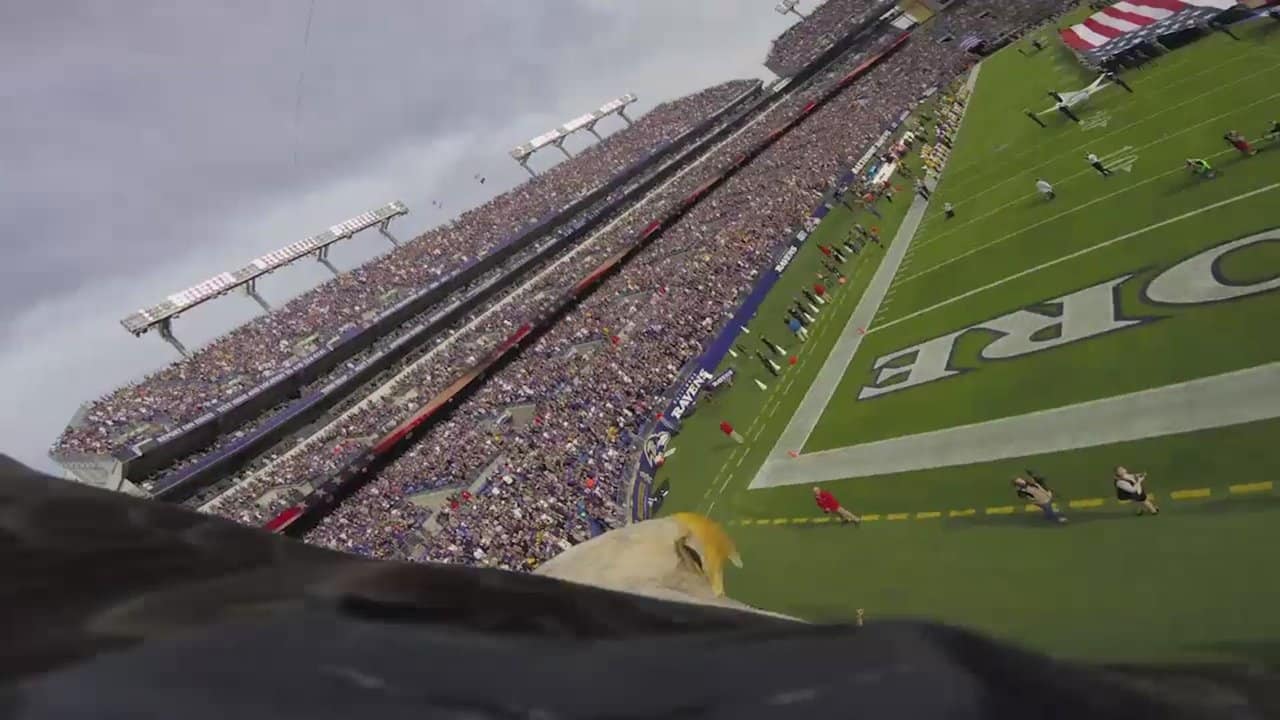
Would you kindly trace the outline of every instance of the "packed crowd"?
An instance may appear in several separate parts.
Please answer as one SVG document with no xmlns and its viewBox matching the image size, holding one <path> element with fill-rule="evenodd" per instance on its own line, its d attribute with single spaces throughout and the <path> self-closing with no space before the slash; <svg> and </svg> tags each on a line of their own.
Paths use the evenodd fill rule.
<svg viewBox="0 0 1280 720">
<path fill-rule="evenodd" d="M 950 35 L 956 41 L 971 36 L 990 42 L 1009 36 L 1020 35 L 1036 25 L 1057 17 L 1075 6 L 1074 3 L 1058 2 L 1054 0 L 968 0 L 963 12 L 952 12 L 941 15 L 933 30 L 936 36 Z"/>
<path fill-rule="evenodd" d="M 599 214 L 608 206 L 657 173 L 673 171 L 687 164 L 684 150 L 646 170 L 580 213 L 544 239 L 535 243 L 389 332 L 365 350 L 358 353 L 301 389 L 302 396 L 331 383 L 363 362 L 384 351 L 402 337 L 419 329 L 441 312 L 469 302 L 472 294 L 497 283 L 491 295 L 450 327 L 438 332 L 390 369 L 339 399 L 325 415 L 334 416 L 363 401 L 373 388 L 421 357 L 449 341 L 452 336 L 478 318 L 492 315 L 490 309 L 506 305 L 506 298 L 530 288 L 524 281 L 550 267 L 562 267 L 561 259 L 573 255 L 572 271 L 584 270 L 587 263 L 600 260 L 601 252 L 582 254 L 571 245 L 552 253 L 543 252 L 578 224 L 579 218 Z M 231 445 L 273 420 L 277 412 L 288 412 L 284 404 L 246 423 L 235 431 L 221 436 L 213 443 L 175 461 L 141 483 L 143 489 L 152 492 L 202 459 Z M 280 455 L 289 452 L 297 443 L 310 441 L 304 434 L 284 438 L 265 455 L 251 461 L 241 476 L 252 475 Z M 228 481 L 203 487 L 184 502 L 198 508 L 228 488 Z M 738 109 L 689 140 L 694 146 L 719 131 L 723 124 L 742 111 Z M 518 278 L 509 280 L 514 268 L 534 256 L 541 258 L 520 273 Z M 560 271 L 555 289 L 562 292 L 566 278 L 577 277 L 573 272 Z M 631 200 L 610 213 L 610 218 L 624 213 L 641 199 Z M 528 305 L 505 307 L 504 313 L 525 313 Z M 483 334 L 479 338 L 472 334 L 472 341 L 480 347 L 493 338 Z M 329 469 L 328 464 L 321 462 L 309 475 Z M 550 302 L 555 296 L 542 294 L 538 300 L 543 304 Z M 503 322 L 499 330 L 514 327 L 513 322 Z M 452 355 L 448 362 L 455 362 L 459 356 Z M 544 283 L 536 286 L 543 289 L 551 286 Z"/>
<path fill-rule="evenodd" d="M 774 40 L 765 62 L 766 67 L 780 77 L 790 77 L 798 72 L 837 42 L 848 35 L 862 23 L 871 9 L 883 0 L 827 0 L 814 9 L 802 20 L 792 25 Z"/>
<path fill-rule="evenodd" d="M 578 155 L 376 259 L 327 282 L 218 339 L 186 358 L 94 401 L 80 423 L 63 431 L 52 450 L 102 454 L 115 449 L 122 435 L 140 427 L 165 428 L 183 423 L 251 388 L 297 359 L 306 338 L 322 343 L 483 256 L 513 234 L 565 206 L 716 111 L 749 88 L 753 81 L 742 80 L 729 82 L 663 104 Z"/>
<path fill-rule="evenodd" d="M 695 207 L 655 243 L 569 313 L 444 420 L 429 428 L 412 448 L 326 517 L 306 538 L 313 543 L 380 557 L 419 557 L 527 570 L 590 534 L 592 525 L 607 527 L 623 521 L 616 501 L 640 432 L 685 361 L 698 353 L 766 262 L 786 228 L 804 218 L 834 177 L 858 158 L 884 127 L 916 104 L 921 95 L 957 76 L 972 60 L 954 45 L 913 41 L 790 132 Z M 262 523 L 291 500 L 289 495 L 264 503 L 262 496 L 338 468 L 348 453 L 324 451 L 350 438 L 372 438 L 405 417 L 525 322 L 555 301 L 563 287 L 634 239 L 643 226 L 694 190 L 800 110 L 826 82 L 840 78 L 863 58 L 846 58 L 811 86 L 795 93 L 652 196 L 644 205 L 592 239 L 573 260 L 575 270 L 551 273 L 450 341 L 397 379 L 389 392 L 326 429 L 309 450 L 278 461 L 212 510 L 249 523 Z M 412 495 L 431 489 L 465 486 L 495 460 L 501 465 L 495 482 L 437 515 L 438 531 L 424 536 L 420 530 L 429 512 L 409 501 Z M 494 426 L 489 419 L 521 403 L 535 406 L 535 420 L 523 427 Z M 1041 0 L 1046 9 L 1063 3 Z M 984 5 L 978 0 L 956 11 Z"/>
</svg>

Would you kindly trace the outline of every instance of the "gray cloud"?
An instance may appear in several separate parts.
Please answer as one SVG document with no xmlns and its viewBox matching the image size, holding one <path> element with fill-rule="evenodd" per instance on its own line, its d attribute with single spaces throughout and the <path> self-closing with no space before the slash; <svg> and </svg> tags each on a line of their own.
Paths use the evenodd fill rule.
<svg viewBox="0 0 1280 720">
<path fill-rule="evenodd" d="M 405 200 L 413 213 L 395 228 L 404 236 L 414 235 L 521 181 L 526 175 L 505 154 L 510 147 L 626 91 L 639 94 L 638 110 L 733 77 L 760 76 L 769 40 L 789 23 L 772 12 L 772 0 L 648 0 L 628 3 L 588 0 L 348 3 L 317 0 L 304 48 L 308 0 L 261 3 L 19 3 L 0 10 L 0 84 L 7 108 L 0 116 L 0 226 L 6 258 L 0 268 L 0 392 L 8 400 L 0 414 L 4 451 L 49 468 L 44 449 L 79 404 L 172 359 L 172 352 L 155 338 L 133 339 L 117 323 L 135 308 L 391 199 Z M 230 296 L 189 314 L 178 322 L 180 336 L 196 345 L 253 316 L 257 307 L 247 300 Z M 322 267 L 307 262 L 272 277 L 261 289 L 272 301 L 282 301 L 327 277 Z M 349 268 L 387 249 L 381 237 L 368 233 L 337 248 L 334 262 Z M 557 161 L 548 153 L 533 160 L 541 168 Z M 489 178 L 483 187 L 471 179 L 476 172 Z"/>
</svg>

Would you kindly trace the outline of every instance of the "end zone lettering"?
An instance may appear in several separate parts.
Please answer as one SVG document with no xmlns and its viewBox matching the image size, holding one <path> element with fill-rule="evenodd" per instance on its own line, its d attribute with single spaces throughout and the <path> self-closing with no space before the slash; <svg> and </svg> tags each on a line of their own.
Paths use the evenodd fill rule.
<svg viewBox="0 0 1280 720">
<path fill-rule="evenodd" d="M 978 359 L 986 361 L 1016 358 L 1152 322 L 1160 317 L 1125 318 L 1119 304 L 1119 288 L 1134 277 L 1134 272 L 927 340 L 880 357 L 873 364 L 874 381 L 861 388 L 857 399 L 865 400 L 978 370 L 956 368 L 952 363 L 956 342 L 966 333 L 980 329 L 997 335 L 979 351 Z M 1265 242 L 1280 242 L 1280 228 L 1273 229 L 1223 243 L 1190 256 L 1157 274 L 1140 290 L 1143 302 L 1155 306 L 1196 306 L 1239 299 L 1280 289 L 1280 267 L 1269 278 L 1246 283 L 1227 277 L 1221 264 L 1228 254 Z"/>
</svg>

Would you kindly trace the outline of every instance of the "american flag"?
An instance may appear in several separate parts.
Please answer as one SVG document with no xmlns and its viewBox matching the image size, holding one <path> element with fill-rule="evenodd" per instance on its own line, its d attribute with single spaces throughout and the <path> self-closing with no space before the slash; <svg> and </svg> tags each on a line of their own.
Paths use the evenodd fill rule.
<svg viewBox="0 0 1280 720">
<path fill-rule="evenodd" d="M 1093 59 L 1105 58 L 1164 35 L 1188 29 L 1209 18 L 1236 5 L 1236 0 L 1124 0 L 1091 15 L 1083 22 L 1060 31 L 1065 45 Z"/>
</svg>

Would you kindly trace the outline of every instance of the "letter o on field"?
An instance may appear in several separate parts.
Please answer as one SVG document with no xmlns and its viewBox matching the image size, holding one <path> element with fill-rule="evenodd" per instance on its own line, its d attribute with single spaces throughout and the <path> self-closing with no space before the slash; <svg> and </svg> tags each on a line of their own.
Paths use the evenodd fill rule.
<svg viewBox="0 0 1280 720">
<path fill-rule="evenodd" d="M 1186 305 L 1221 302 L 1280 289 L 1280 266 L 1269 278 L 1246 284 L 1237 283 L 1226 277 L 1221 268 L 1223 260 L 1231 253 L 1266 242 L 1280 242 L 1280 227 L 1215 246 L 1183 260 L 1157 275 L 1147 286 L 1144 294 L 1148 300 L 1159 304 Z"/>
</svg>

